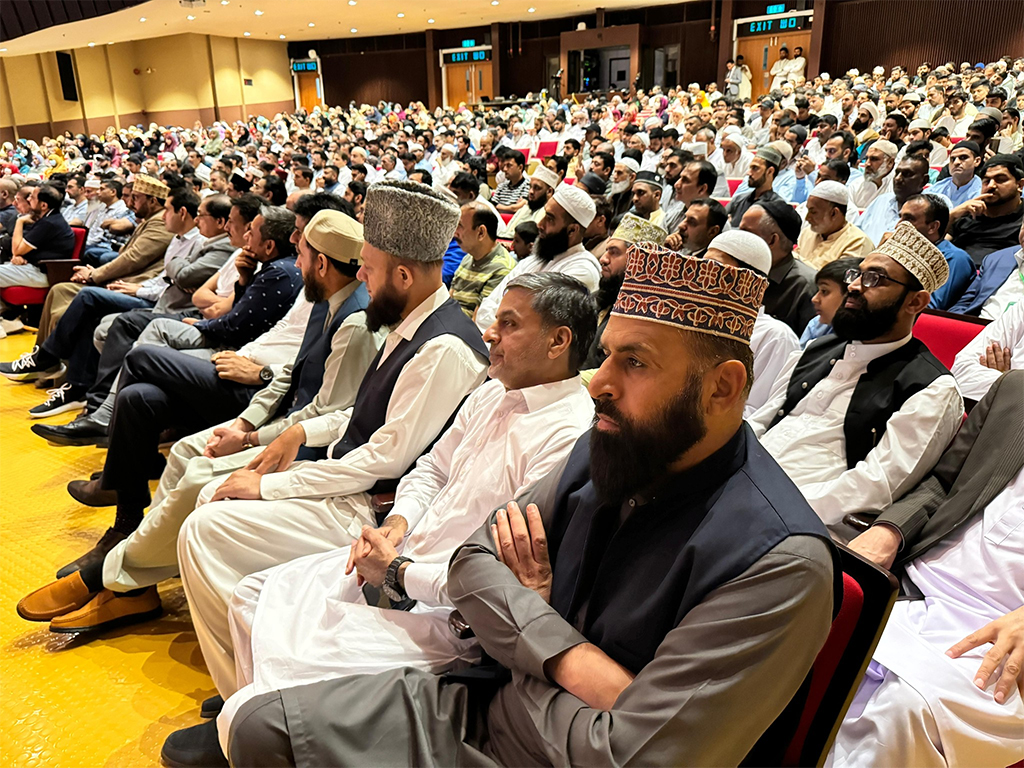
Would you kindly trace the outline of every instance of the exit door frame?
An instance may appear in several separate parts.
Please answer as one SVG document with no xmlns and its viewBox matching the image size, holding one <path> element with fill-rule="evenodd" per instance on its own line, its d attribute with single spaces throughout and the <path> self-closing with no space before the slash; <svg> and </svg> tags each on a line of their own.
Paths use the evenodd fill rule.
<svg viewBox="0 0 1024 768">
<path fill-rule="evenodd" d="M 447 66 L 444 61 L 444 55 L 448 53 L 464 52 L 469 51 L 492 51 L 492 62 L 493 60 L 493 45 L 478 45 L 480 46 L 451 48 L 442 49 L 438 51 L 439 61 L 442 77 L 442 104 L 449 105 L 447 89 L 447 80 L 445 70 Z"/>
<path fill-rule="evenodd" d="M 732 58 L 735 59 L 737 50 L 737 44 L 738 40 L 737 35 L 739 25 L 755 21 L 760 21 L 786 17 L 813 17 L 815 11 L 811 10 L 805 10 L 803 11 L 794 11 L 781 14 L 764 15 L 734 19 L 732 26 Z M 809 31 L 814 32 L 813 28 Z M 804 30 L 795 30 L 798 31 L 806 31 Z"/>
<path fill-rule="evenodd" d="M 315 60 L 317 64 L 317 90 L 321 108 L 326 108 L 322 61 L 318 52 Z M 293 96 L 296 112 L 301 107 L 297 73 L 293 69 L 291 73 L 293 85 Z M 289 58 L 289 69 L 291 70 L 292 64 L 298 59 Z M 300 60 L 308 60 L 309 56 L 303 58 Z"/>
</svg>

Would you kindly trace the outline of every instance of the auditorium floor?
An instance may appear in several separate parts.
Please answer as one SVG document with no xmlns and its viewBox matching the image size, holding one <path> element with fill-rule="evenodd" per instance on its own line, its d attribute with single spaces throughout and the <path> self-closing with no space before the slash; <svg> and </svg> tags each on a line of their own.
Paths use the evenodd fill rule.
<svg viewBox="0 0 1024 768">
<path fill-rule="evenodd" d="M 89 549 L 113 519 L 113 508 L 95 509 L 80 506 L 64 490 L 68 481 L 86 477 L 102 467 L 103 452 L 94 448 L 58 448 L 30 433 L 27 409 L 45 400 L 45 392 L 29 384 L 14 384 L 0 377 L 0 765 L 21 768 L 72 768 L 157 766 L 162 743 L 171 731 L 198 723 L 198 704 L 215 692 L 205 668 L 178 579 L 160 586 L 166 615 L 156 622 L 113 632 L 87 641 L 48 632 L 46 624 L 25 622 L 15 613 L 16 602 L 25 594 L 51 580 L 56 570 Z M 25 332 L 0 340 L 0 360 L 11 360 L 32 347 L 34 334 Z M 46 420 L 58 424 L 68 422 L 73 414 L 62 414 Z"/>
</svg>

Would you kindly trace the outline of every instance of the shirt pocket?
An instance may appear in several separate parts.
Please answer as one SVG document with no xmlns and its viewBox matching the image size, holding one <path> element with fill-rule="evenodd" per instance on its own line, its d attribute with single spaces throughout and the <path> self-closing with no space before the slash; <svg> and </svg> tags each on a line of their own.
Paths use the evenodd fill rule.
<svg viewBox="0 0 1024 768">
<path fill-rule="evenodd" d="M 983 526 L 984 536 L 987 541 L 995 545 L 1009 548 L 1024 553 L 1024 502 L 1017 501 L 1001 514 L 989 521 L 987 512 Z"/>
</svg>

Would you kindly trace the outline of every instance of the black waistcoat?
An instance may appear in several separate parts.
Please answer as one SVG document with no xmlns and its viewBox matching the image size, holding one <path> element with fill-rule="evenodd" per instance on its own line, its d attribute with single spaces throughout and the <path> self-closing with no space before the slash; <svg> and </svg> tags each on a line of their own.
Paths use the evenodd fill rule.
<svg viewBox="0 0 1024 768">
<path fill-rule="evenodd" d="M 401 340 L 383 363 L 378 368 L 385 346 L 378 352 L 362 381 L 355 401 L 352 417 L 343 438 L 332 447 L 331 458 L 339 458 L 367 442 L 374 432 L 384 424 L 392 392 L 405 364 L 413 358 L 424 344 L 432 339 L 448 334 L 454 335 L 473 349 L 484 361 L 488 360 L 488 351 L 477 328 L 454 300 L 449 299 L 423 321 L 411 339 Z M 390 493 L 396 489 L 401 476 L 411 468 L 411 464 L 396 477 L 381 479 L 367 492 L 371 494 Z M 454 418 L 457 407 L 449 416 L 448 422 L 438 435 L 442 434 Z"/>
<path fill-rule="evenodd" d="M 858 380 L 844 419 L 844 429 L 848 467 L 852 468 L 876 446 L 884 434 L 888 420 L 912 396 L 923 389 L 940 376 L 950 373 L 919 339 L 913 338 L 897 349 L 870 362 Z M 811 343 L 803 353 L 789 381 L 785 403 L 771 423 L 770 428 L 779 423 L 817 384 L 828 376 L 836 362 L 843 358 L 848 342 L 839 339 L 834 335 L 827 335 Z"/>
</svg>

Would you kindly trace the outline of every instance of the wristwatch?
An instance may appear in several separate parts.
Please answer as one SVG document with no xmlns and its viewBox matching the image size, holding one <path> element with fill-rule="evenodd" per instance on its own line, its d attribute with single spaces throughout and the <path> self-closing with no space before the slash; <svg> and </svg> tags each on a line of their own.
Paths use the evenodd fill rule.
<svg viewBox="0 0 1024 768">
<path fill-rule="evenodd" d="M 274 376 L 272 368 L 268 365 L 262 368 L 259 373 L 259 377 L 261 381 L 264 385 L 269 384 L 273 380 Z"/>
<path fill-rule="evenodd" d="M 402 564 L 409 562 L 413 562 L 411 558 L 400 556 L 394 559 L 390 564 L 386 572 L 382 586 L 383 592 L 393 601 L 399 602 L 408 598 L 407 594 L 398 581 L 398 571 Z"/>
</svg>

